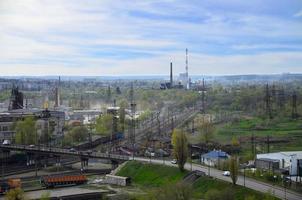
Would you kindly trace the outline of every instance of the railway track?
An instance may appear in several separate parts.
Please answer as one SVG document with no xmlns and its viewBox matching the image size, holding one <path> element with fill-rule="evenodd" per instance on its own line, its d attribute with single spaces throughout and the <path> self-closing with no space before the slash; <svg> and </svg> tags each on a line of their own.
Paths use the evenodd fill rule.
<svg viewBox="0 0 302 200">
<path fill-rule="evenodd" d="M 1 174 L 2 177 L 4 177 L 21 174 L 25 173 L 32 172 L 36 171 L 35 165 L 29 165 L 31 166 L 24 165 L 22 165 L 17 166 L 7 166 L 0 170 L 4 173 Z M 62 166 L 66 166 L 79 162 L 79 160 L 75 159 L 64 159 L 61 164 Z M 55 161 L 53 160 L 46 166 L 51 166 L 55 164 Z M 40 166 L 36 169 L 40 170 L 43 168 Z"/>
</svg>

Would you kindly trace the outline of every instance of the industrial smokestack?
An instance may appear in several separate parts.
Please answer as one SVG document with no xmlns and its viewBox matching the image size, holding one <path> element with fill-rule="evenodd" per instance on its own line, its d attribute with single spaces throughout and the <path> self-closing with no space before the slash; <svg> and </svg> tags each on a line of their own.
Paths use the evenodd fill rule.
<svg viewBox="0 0 302 200">
<path fill-rule="evenodd" d="M 189 89 L 190 85 L 190 83 L 188 71 L 188 50 L 186 47 L 186 88 Z"/>
<path fill-rule="evenodd" d="M 173 70 L 172 61 L 170 64 L 170 85 L 172 89 L 173 86 Z"/>
</svg>

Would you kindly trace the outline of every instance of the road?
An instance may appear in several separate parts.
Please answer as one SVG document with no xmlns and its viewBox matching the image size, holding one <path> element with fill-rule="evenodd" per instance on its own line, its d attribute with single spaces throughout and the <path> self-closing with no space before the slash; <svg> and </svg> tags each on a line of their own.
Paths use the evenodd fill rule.
<svg viewBox="0 0 302 200">
<path fill-rule="evenodd" d="M 248 188 L 264 193 L 271 191 L 273 195 L 281 199 L 296 200 L 302 200 L 302 194 L 301 194 L 288 190 L 285 191 L 284 188 L 265 183 L 249 178 L 245 177 L 245 186 Z M 199 170 L 204 172 L 212 177 L 228 182 L 232 182 L 230 177 L 224 176 L 222 175 L 223 171 L 211 168 L 210 170 L 210 174 L 208 174 L 208 168 L 197 164 L 192 164 L 192 170 Z M 152 163 L 168 165 L 169 166 L 177 167 L 177 165 L 173 164 L 168 160 L 165 161 L 156 159 L 151 159 Z M 243 175 L 238 177 L 237 185 L 239 185 L 244 186 L 244 179 Z M 133 159 L 139 161 L 144 162 L 150 162 L 150 159 L 146 158 L 136 157 Z M 190 170 L 191 170 L 191 166 L 190 162 L 185 164 L 185 169 Z"/>
<path fill-rule="evenodd" d="M 112 154 L 96 152 L 88 151 L 71 151 L 67 149 L 52 147 L 53 148 L 41 146 L 32 146 L 32 147 L 24 145 L 6 145 L 0 144 L 0 149 L 4 150 L 13 151 L 23 151 L 33 153 L 43 154 L 62 155 L 74 156 L 82 158 L 88 158 L 107 159 L 121 161 L 125 160 L 129 160 L 129 156 L 127 156 L 116 154 Z"/>
</svg>

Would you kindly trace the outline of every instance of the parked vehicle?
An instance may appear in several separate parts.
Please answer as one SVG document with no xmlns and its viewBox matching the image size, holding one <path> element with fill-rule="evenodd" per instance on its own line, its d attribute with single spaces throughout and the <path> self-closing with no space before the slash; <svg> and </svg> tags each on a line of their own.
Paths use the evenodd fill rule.
<svg viewBox="0 0 302 200">
<path fill-rule="evenodd" d="M 177 160 L 175 159 L 174 159 L 170 162 L 173 164 L 177 164 Z"/>
<path fill-rule="evenodd" d="M 224 176 L 230 176 L 230 171 L 225 171 L 221 174 Z"/>
<path fill-rule="evenodd" d="M 74 185 L 83 184 L 87 182 L 87 177 L 84 175 L 63 175 L 59 176 L 53 175 L 55 176 L 43 176 L 41 179 L 41 185 L 47 188 L 52 188 L 56 186 L 70 185 Z"/>
</svg>

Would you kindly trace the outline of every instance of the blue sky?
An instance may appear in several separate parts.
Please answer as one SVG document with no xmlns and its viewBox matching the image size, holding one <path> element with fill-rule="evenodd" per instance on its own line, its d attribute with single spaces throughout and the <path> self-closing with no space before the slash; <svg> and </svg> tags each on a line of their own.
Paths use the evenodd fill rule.
<svg viewBox="0 0 302 200">
<path fill-rule="evenodd" d="M 235 0 L 143 0 L 91 0 L 87 1 L 79 0 L 0 0 L 0 75 L 98 75 L 102 76 L 111 75 L 156 75 L 169 73 L 169 62 L 173 61 L 175 74 L 185 71 L 185 48 L 189 48 L 189 73 L 204 75 L 249 74 L 302 73 L 302 0 L 255 0 L 251 1 Z"/>
</svg>

